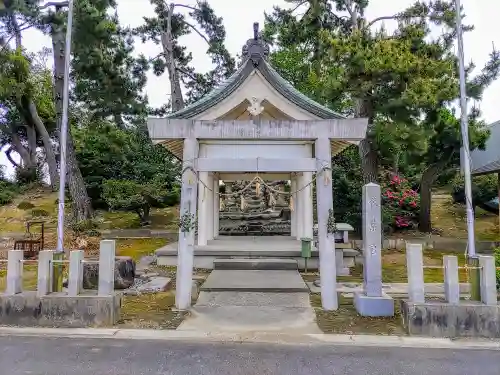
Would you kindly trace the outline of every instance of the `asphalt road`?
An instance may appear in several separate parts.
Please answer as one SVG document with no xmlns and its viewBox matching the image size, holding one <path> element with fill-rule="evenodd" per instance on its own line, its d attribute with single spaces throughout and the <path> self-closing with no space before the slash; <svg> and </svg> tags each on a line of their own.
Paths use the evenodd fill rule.
<svg viewBox="0 0 500 375">
<path fill-rule="evenodd" d="M 236 344 L 190 343 L 169 341 L 89 339 L 0 337 L 0 374 L 11 375 L 140 375 L 158 374 L 193 375 L 265 375 L 269 374 L 300 375 L 322 374 L 329 375 L 500 375 L 500 351 L 453 350 L 433 349 L 356 347 L 350 346 L 301 346 L 258 344 Z"/>
</svg>

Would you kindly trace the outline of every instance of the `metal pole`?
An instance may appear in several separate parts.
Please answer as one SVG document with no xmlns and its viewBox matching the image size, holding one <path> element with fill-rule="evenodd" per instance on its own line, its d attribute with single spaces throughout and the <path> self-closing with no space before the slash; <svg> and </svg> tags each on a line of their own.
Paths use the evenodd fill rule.
<svg viewBox="0 0 500 375">
<path fill-rule="evenodd" d="M 69 0 L 68 5 L 68 14 L 65 47 L 65 60 L 63 100 L 63 110 L 61 122 L 60 137 L 60 176 L 59 193 L 58 210 L 57 247 L 56 249 L 58 253 L 64 253 L 64 227 L 65 205 L 66 168 L 67 161 L 66 158 L 67 143 L 68 121 L 69 94 L 70 74 L 72 29 L 73 19 L 73 8 L 74 0 Z"/>
<path fill-rule="evenodd" d="M 468 119 L 466 93 L 466 83 L 464 57 L 463 36 L 461 12 L 461 5 L 460 0 L 455 0 L 456 12 L 456 22 L 458 42 L 459 77 L 460 81 L 460 96 L 461 118 L 461 130 L 462 136 L 463 160 L 465 187 L 467 223 L 468 243 L 468 256 L 472 257 L 476 255 L 475 247 L 474 214 L 472 203 L 471 182 L 471 176 L 470 155 L 468 129 Z"/>
</svg>

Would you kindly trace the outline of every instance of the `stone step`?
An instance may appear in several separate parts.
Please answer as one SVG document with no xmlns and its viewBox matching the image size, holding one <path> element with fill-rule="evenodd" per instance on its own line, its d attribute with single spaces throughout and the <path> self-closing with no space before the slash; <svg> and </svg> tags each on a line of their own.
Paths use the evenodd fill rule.
<svg viewBox="0 0 500 375">
<path fill-rule="evenodd" d="M 236 292 L 251 292 L 284 293 L 309 292 L 309 289 L 298 272 L 299 271 L 293 270 L 213 270 L 201 287 L 200 291 L 215 292 L 231 291 Z"/>
<path fill-rule="evenodd" d="M 214 269 L 217 270 L 298 270 L 298 264 L 296 260 L 290 259 L 277 259 L 269 258 L 253 259 L 229 258 L 227 259 L 218 259 L 214 260 Z"/>
</svg>

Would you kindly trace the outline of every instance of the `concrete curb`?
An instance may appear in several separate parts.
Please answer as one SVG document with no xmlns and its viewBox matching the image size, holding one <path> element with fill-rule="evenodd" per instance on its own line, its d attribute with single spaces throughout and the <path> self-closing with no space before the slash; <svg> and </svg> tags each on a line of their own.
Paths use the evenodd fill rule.
<svg viewBox="0 0 500 375">
<path fill-rule="evenodd" d="M 68 338 L 150 340 L 177 341 L 190 341 L 220 343 L 260 343 L 288 345 L 308 345 L 357 346 L 368 347 L 372 346 L 383 347 L 424 348 L 432 349 L 477 350 L 481 349 L 492 350 L 500 350 L 500 341 L 473 339 L 459 339 L 455 340 L 442 338 L 431 338 L 396 336 L 356 335 L 314 334 L 293 335 L 276 332 L 212 332 L 190 331 L 127 329 L 61 328 L 36 328 L 0 327 L 0 337 L 12 336 L 23 337 L 45 337 Z"/>
</svg>

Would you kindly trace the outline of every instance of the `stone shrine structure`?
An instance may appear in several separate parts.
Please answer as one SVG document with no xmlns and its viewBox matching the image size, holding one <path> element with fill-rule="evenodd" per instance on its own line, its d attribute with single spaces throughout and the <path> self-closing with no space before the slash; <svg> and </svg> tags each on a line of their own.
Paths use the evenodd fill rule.
<svg viewBox="0 0 500 375">
<path fill-rule="evenodd" d="M 254 35 L 242 49 L 242 65 L 228 80 L 198 101 L 164 118 L 148 118 L 148 130 L 152 140 L 167 147 L 183 164 L 180 213 L 183 223 L 189 223 L 192 218 L 197 219 L 197 239 L 193 226 L 187 225 L 180 228 L 177 249 L 177 282 L 176 305 L 178 309 L 188 309 L 191 304 L 191 287 L 195 257 L 222 241 L 221 222 L 232 217 L 245 222 L 257 221 L 257 231 L 279 218 L 285 223 L 289 214 L 290 229 L 284 243 L 295 247 L 300 255 L 300 239 L 304 237 L 313 238 L 314 221 L 318 226 L 317 242 L 318 246 L 322 305 L 325 310 L 337 309 L 335 243 L 327 231 L 327 223 L 333 200 L 332 191 L 331 158 L 352 144 L 356 144 L 365 137 L 368 120 L 360 118 L 348 119 L 303 95 L 277 73 L 268 61 L 269 48 L 260 37 L 258 25 L 254 25 Z M 273 210 L 267 211 L 268 201 L 248 191 L 243 211 L 237 197 L 227 198 L 221 216 L 219 210 L 222 196 L 218 193 L 222 182 L 253 182 L 290 181 L 294 208 L 286 209 L 291 204 L 275 195 L 276 204 Z M 247 237 L 242 237 L 241 246 L 235 246 L 229 253 L 250 253 Z M 316 191 L 316 220 L 313 206 L 313 187 Z M 248 189 L 255 191 L 256 185 Z M 267 249 L 272 247 L 265 243 Z"/>
</svg>

